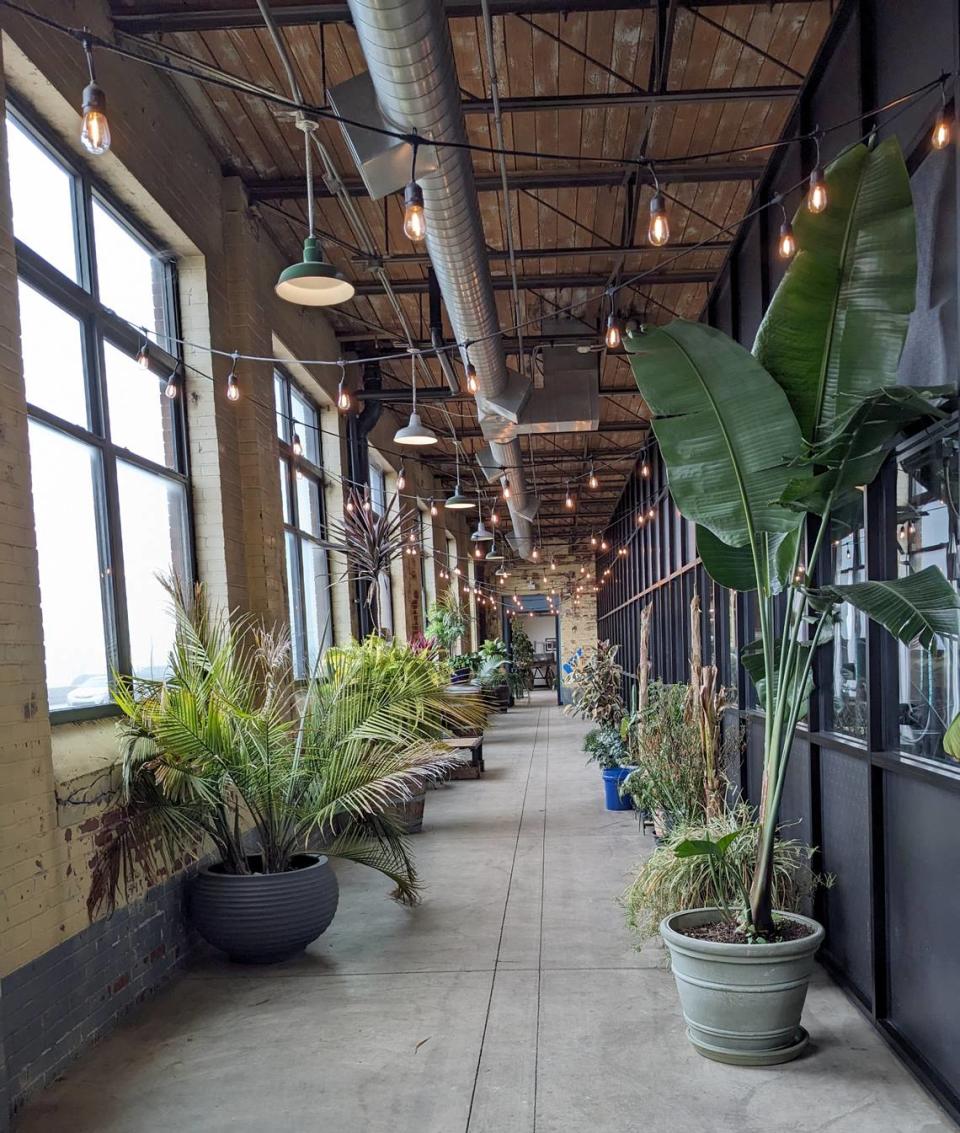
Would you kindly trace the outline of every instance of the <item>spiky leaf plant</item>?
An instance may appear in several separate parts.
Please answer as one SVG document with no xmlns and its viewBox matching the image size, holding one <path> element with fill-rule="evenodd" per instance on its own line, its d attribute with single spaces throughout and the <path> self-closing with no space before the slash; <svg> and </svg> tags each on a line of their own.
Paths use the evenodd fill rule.
<svg viewBox="0 0 960 1133">
<path fill-rule="evenodd" d="M 286 639 L 263 631 L 251 619 L 208 612 L 201 588 L 189 599 L 172 587 L 177 630 L 166 681 L 118 678 L 115 698 L 124 715 L 118 727 L 123 771 L 109 839 L 96 853 L 88 902 L 89 915 L 112 908 L 140 881 L 152 885 L 186 858 L 214 850 L 228 873 L 250 872 L 249 856 L 259 854 L 264 873 L 284 872 L 297 854 L 319 843 L 327 855 L 353 860 L 380 870 L 396 884 L 395 896 L 408 904 L 417 900 L 418 880 L 406 840 L 389 809 L 410 800 L 429 781 L 442 777 L 458 760 L 441 740 L 442 726 L 475 727 L 482 719 L 482 707 L 471 697 L 451 696 L 446 689 L 447 674 L 432 655 L 374 638 L 327 650 L 305 690 L 293 680 Z"/>
</svg>

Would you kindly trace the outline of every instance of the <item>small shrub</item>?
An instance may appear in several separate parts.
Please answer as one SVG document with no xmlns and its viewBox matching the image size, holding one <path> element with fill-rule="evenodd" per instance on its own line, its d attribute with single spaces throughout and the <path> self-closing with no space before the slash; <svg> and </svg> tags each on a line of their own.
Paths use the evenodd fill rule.
<svg viewBox="0 0 960 1133">
<path fill-rule="evenodd" d="M 588 762 L 596 762 L 601 770 L 611 769 L 627 765 L 629 760 L 629 754 L 618 730 L 606 727 L 592 729 L 586 736 L 584 742 L 584 750 L 588 756 Z"/>
</svg>

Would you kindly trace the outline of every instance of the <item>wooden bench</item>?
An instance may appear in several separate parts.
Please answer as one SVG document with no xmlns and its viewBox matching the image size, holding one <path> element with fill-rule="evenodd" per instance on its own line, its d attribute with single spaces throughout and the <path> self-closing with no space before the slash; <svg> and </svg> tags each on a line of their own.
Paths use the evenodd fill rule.
<svg viewBox="0 0 960 1133">
<path fill-rule="evenodd" d="M 469 763 L 465 760 L 456 768 L 451 771 L 450 778 L 454 780 L 470 778 L 479 779 L 485 769 L 483 757 L 483 736 L 460 736 L 444 738 L 443 743 L 452 749 L 470 753 Z"/>
</svg>

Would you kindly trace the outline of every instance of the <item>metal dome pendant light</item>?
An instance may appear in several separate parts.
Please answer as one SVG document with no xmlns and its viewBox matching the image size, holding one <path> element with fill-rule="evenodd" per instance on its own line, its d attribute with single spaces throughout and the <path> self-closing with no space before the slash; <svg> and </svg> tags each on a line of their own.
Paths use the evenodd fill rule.
<svg viewBox="0 0 960 1133">
<path fill-rule="evenodd" d="M 465 495 L 461 490 L 459 458 L 460 454 L 460 444 L 454 433 L 455 458 L 456 462 L 456 481 L 454 492 L 445 500 L 445 508 L 449 510 L 465 510 L 472 509 L 476 506 L 472 498 Z"/>
<path fill-rule="evenodd" d="M 308 232 L 305 240 L 302 260 L 284 269 L 281 273 L 275 286 L 275 294 L 286 301 L 304 306 L 315 307 L 336 305 L 352 299 L 355 293 L 354 285 L 341 274 L 332 263 L 325 260 L 322 247 L 314 234 L 315 220 L 311 135 L 318 125 L 299 112 L 296 125 L 304 133 Z"/>
<path fill-rule="evenodd" d="M 395 443 L 408 446 L 426 446 L 438 443 L 438 436 L 428 427 L 423 424 L 417 412 L 416 399 L 417 386 L 416 381 L 416 353 L 411 350 L 411 371 L 412 409 L 408 424 L 397 431 L 394 437 Z"/>
</svg>

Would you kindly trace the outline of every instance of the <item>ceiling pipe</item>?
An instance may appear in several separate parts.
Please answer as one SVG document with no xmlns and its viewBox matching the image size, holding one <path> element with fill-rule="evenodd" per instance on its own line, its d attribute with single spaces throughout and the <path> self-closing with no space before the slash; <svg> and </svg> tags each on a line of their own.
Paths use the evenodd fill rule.
<svg viewBox="0 0 960 1133">
<path fill-rule="evenodd" d="M 383 116 L 400 130 L 417 133 L 426 143 L 439 140 L 467 143 L 455 63 L 445 10 L 440 0 L 349 0 L 350 11 Z M 470 343 L 470 358 L 478 373 L 478 399 L 495 398 L 507 389 L 509 379 L 482 228 L 470 152 L 464 148 L 438 147 L 436 171 L 419 176 L 427 225 L 427 246 L 457 343 Z M 512 495 L 508 503 L 518 555 L 528 559 L 533 549 L 533 529 L 524 512 L 529 510 L 521 452 L 517 439 L 490 442 L 494 458 L 510 481 Z M 497 418 L 487 424 L 492 437 L 509 431 L 508 422 Z"/>
</svg>

